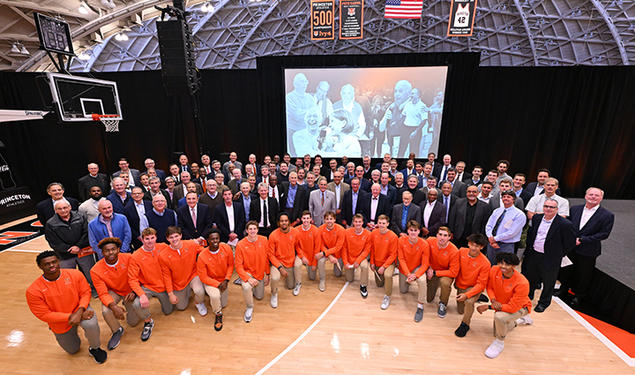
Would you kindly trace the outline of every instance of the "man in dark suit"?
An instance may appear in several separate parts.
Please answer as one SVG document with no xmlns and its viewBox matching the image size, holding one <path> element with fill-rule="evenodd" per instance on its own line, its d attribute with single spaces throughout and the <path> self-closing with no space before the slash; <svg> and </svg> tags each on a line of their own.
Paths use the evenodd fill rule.
<svg viewBox="0 0 635 375">
<path fill-rule="evenodd" d="M 364 167 L 358 165 L 355 169 L 355 174 L 356 176 L 359 180 L 360 185 L 360 189 L 364 191 L 365 192 L 369 192 L 370 190 L 371 184 L 369 180 L 365 178 Z M 369 176 L 370 178 L 370 174 L 369 172 Z"/>
<path fill-rule="evenodd" d="M 112 186 L 113 188 L 110 194 L 106 197 L 112 204 L 113 211 L 120 214 L 124 214 L 124 207 L 128 205 L 131 201 L 131 195 L 126 190 L 126 184 L 123 178 L 119 177 L 115 177 L 112 181 Z"/>
<path fill-rule="evenodd" d="M 277 218 L 279 211 L 279 207 L 276 200 L 274 198 L 268 197 L 268 185 L 264 183 L 260 183 L 258 186 L 258 199 L 251 199 L 249 219 L 257 221 L 259 223 L 258 228 L 258 233 L 261 235 L 268 236 L 277 226 Z"/>
<path fill-rule="evenodd" d="M 555 284 L 563 257 L 575 246 L 575 236 L 572 223 L 558 215 L 558 203 L 555 199 L 547 198 L 543 204 L 544 214 L 537 214 L 532 217 L 532 222 L 527 235 L 527 245 L 522 266 L 522 272 L 527 278 L 530 284 L 529 298 L 533 300 L 535 290 L 539 288 L 542 282 L 542 291 L 537 305 L 533 310 L 538 313 L 542 313 L 550 304 Z"/>
<path fill-rule="evenodd" d="M 175 186 L 174 192 L 174 196 L 173 198 L 176 203 L 182 198 L 184 198 L 187 193 L 187 184 L 191 182 L 191 177 L 190 172 L 184 171 L 180 173 L 181 180 L 180 178 L 181 183 Z M 194 183 L 196 187 L 196 192 L 200 195 L 204 192 L 200 184 Z"/>
<path fill-rule="evenodd" d="M 419 224 L 421 221 L 421 209 L 418 205 L 412 204 L 413 197 L 409 191 L 404 191 L 402 194 L 402 201 L 403 203 L 393 206 L 392 211 L 390 227 L 391 230 L 398 235 L 407 235 L 407 223 L 411 220 L 416 220 Z M 405 210 L 407 213 L 403 214 Z"/>
<path fill-rule="evenodd" d="M 149 182 L 150 190 L 144 193 L 144 199 L 151 202 L 154 195 L 161 194 L 165 197 L 168 202 L 172 200 L 166 190 L 161 189 L 161 180 L 157 176 L 149 177 Z M 171 206 L 169 203 L 168 205 L 170 208 Z"/>
<path fill-rule="evenodd" d="M 488 204 L 477 199 L 478 193 L 478 188 L 474 184 L 466 188 L 466 198 L 460 198 L 455 201 L 450 211 L 448 226 L 452 231 L 454 238 L 454 243 L 459 247 L 467 247 L 467 237 L 472 234 L 485 234 L 485 226 L 492 210 Z"/>
<path fill-rule="evenodd" d="M 367 199 L 368 193 L 360 188 L 360 180 L 357 176 L 350 180 L 350 189 L 345 192 L 340 205 L 341 209 L 342 224 L 345 227 L 352 225 L 352 220 L 354 215 L 362 211 L 362 203 Z"/>
<path fill-rule="evenodd" d="M 133 182 L 135 186 L 139 186 L 140 184 L 140 174 L 139 170 L 131 168 L 129 168 L 129 164 L 126 158 L 120 158 L 118 164 L 120 169 L 121 170 L 114 173 L 113 173 L 112 177 L 119 177 L 119 175 L 123 172 L 128 172 L 129 178 Z"/>
<path fill-rule="evenodd" d="M 156 168 L 155 166 L 155 162 L 152 158 L 147 158 L 144 162 L 144 164 L 146 168 L 146 173 L 148 173 L 148 170 L 154 169 L 158 178 L 161 180 L 159 181 L 164 181 L 167 176 L 165 171 Z"/>
<path fill-rule="evenodd" d="M 467 186 L 474 185 L 478 187 L 482 184 L 483 181 L 482 177 L 483 169 L 480 165 L 475 165 L 472 171 L 471 177 L 464 181 L 465 182 Z"/>
<path fill-rule="evenodd" d="M 542 194 L 544 191 L 544 184 L 549 177 L 550 177 L 550 173 L 548 169 L 538 169 L 537 181 L 531 182 L 527 185 L 526 190 L 532 197 L 536 195 Z"/>
<path fill-rule="evenodd" d="M 170 164 L 169 167 L 169 176 L 167 177 L 170 177 L 174 180 L 175 184 L 179 184 L 181 179 L 180 174 L 179 168 L 177 164 Z"/>
<path fill-rule="evenodd" d="M 186 195 L 186 205 L 176 209 L 178 226 L 182 229 L 182 233 L 183 239 L 193 239 L 206 240 L 209 235 L 212 228 L 212 213 L 210 209 L 207 205 L 199 203 L 198 194 L 191 192 Z"/>
<path fill-rule="evenodd" d="M 131 231 L 131 249 L 139 249 L 142 245 L 140 233 L 140 221 L 143 220 L 147 223 L 147 219 L 145 215 L 146 211 L 152 210 L 152 205 L 151 201 L 145 200 L 142 187 L 134 186 L 131 193 L 132 202 L 124 207 L 124 214 L 128 220 Z"/>
<path fill-rule="evenodd" d="M 435 166 L 433 173 L 436 176 L 439 183 L 445 181 L 447 178 L 447 173 L 452 166 L 451 163 L 451 157 L 449 154 L 445 154 L 442 159 L 443 163 L 437 169 Z"/>
<path fill-rule="evenodd" d="M 502 198 L 502 192 L 512 190 L 512 181 L 508 178 L 504 178 L 506 179 L 501 180 L 499 184 L 499 188 L 494 195 L 490 199 L 489 203 L 493 211 L 501 206 Z M 514 206 L 521 210 L 521 211 L 525 210 L 525 206 L 523 200 L 515 194 Z"/>
<path fill-rule="evenodd" d="M 427 156 L 427 162 L 430 163 L 431 169 L 430 174 L 438 178 L 440 178 L 438 176 L 440 173 L 441 163 L 437 162 L 436 159 L 436 154 L 432 152 L 429 152 Z M 425 169 L 425 164 L 424 167 Z"/>
<path fill-rule="evenodd" d="M 614 214 L 600 206 L 604 193 L 600 188 L 589 187 L 585 195 L 586 204 L 570 207 L 570 216 L 575 233 L 576 240 L 575 247 L 568 256 L 574 265 L 563 268 L 560 277 L 561 285 L 558 295 L 565 296 L 571 286 L 575 296 L 571 302 L 572 307 L 579 305 L 581 300 L 586 296 L 590 288 L 597 257 L 601 254 L 601 241 L 608 238 L 614 223 Z"/>
<path fill-rule="evenodd" d="M 269 177 L 268 195 L 276 200 L 280 208 L 284 205 L 282 203 L 286 197 L 284 190 L 280 184 L 278 184 L 278 177 L 275 173 Z"/>
<path fill-rule="evenodd" d="M 305 187 L 297 184 L 297 173 L 294 171 L 289 172 L 289 182 L 282 182 L 282 190 L 284 190 L 284 198 L 281 203 L 280 207 L 282 211 L 286 212 L 289 216 L 292 226 L 298 225 L 301 221 L 302 212 L 308 208 L 308 200 L 309 194 Z"/>
<path fill-rule="evenodd" d="M 445 220 L 446 209 L 442 202 L 438 201 L 439 194 L 437 188 L 431 188 L 427 193 L 427 201 L 421 203 L 422 219 L 422 224 L 428 231 L 430 236 L 436 236 L 439 228 L 444 224 Z"/>
<path fill-rule="evenodd" d="M 371 188 L 371 192 L 361 204 L 361 214 L 363 215 L 366 226 L 369 230 L 373 230 L 376 226 L 378 217 L 383 214 L 390 216 L 392 207 L 387 196 L 381 193 L 381 188 L 380 184 L 374 184 Z"/>
<path fill-rule="evenodd" d="M 426 194 L 419 187 L 419 178 L 415 175 L 409 175 L 405 186 L 397 191 L 397 199 L 396 203 L 402 203 L 401 200 L 403 192 L 407 191 L 411 193 L 413 197 L 413 203 L 417 205 L 422 201 L 426 200 Z"/>
<path fill-rule="evenodd" d="M 185 154 L 181 154 L 179 158 L 179 162 L 178 166 L 179 168 L 179 172 L 192 172 L 191 167 L 189 164 L 189 160 L 187 156 Z"/>
<path fill-rule="evenodd" d="M 107 175 L 99 172 L 99 166 L 95 163 L 90 163 L 87 167 L 89 173 L 78 180 L 78 194 L 79 198 L 82 202 L 86 200 L 90 197 L 89 191 L 92 186 L 98 186 L 102 189 L 102 194 L 107 195 L 110 190 L 110 183 L 109 179 Z"/>
<path fill-rule="evenodd" d="M 49 219 L 55 215 L 54 206 L 54 202 L 65 198 L 71 205 L 71 211 L 77 211 L 80 203 L 74 198 L 68 197 L 64 197 L 64 188 L 62 184 L 57 182 L 53 182 L 48 185 L 46 190 L 50 197 L 39 202 L 35 208 L 38 219 L 44 228 L 47 221 Z"/>
<path fill-rule="evenodd" d="M 450 168 L 447 173 L 447 178 L 445 182 L 449 182 L 452 188 L 450 192 L 458 197 L 465 197 L 465 191 L 466 185 L 461 181 L 456 178 L 456 172 L 454 168 Z"/>
<path fill-rule="evenodd" d="M 397 201 L 397 191 L 394 186 L 390 184 L 390 174 L 387 172 L 382 172 L 380 178 L 381 190 L 381 194 L 386 195 L 391 206 Z"/>
<path fill-rule="evenodd" d="M 452 193 L 452 187 L 451 183 L 446 181 L 447 182 L 442 183 L 441 188 L 441 194 L 438 198 L 439 202 L 443 204 L 445 208 L 444 217 L 444 225 L 446 225 L 449 221 L 450 212 L 459 197 L 453 194 Z"/>
<path fill-rule="evenodd" d="M 466 165 L 467 164 L 463 161 L 459 161 L 455 164 L 456 176 L 456 180 L 464 183 L 471 179 L 472 175 L 471 173 L 465 171 Z"/>
<path fill-rule="evenodd" d="M 246 221 L 244 208 L 240 202 L 232 200 L 233 196 L 229 190 L 225 190 L 222 195 L 223 201 L 222 203 L 216 206 L 213 217 L 213 220 L 219 230 L 222 242 L 231 243 L 244 237 L 244 233 Z M 232 220 L 229 219 L 231 215 Z"/>
<path fill-rule="evenodd" d="M 525 184 L 526 178 L 525 174 L 521 173 L 515 173 L 513 180 L 513 189 L 516 194 L 516 196 L 522 199 L 524 206 L 526 207 L 528 203 L 532 196 L 527 190 L 523 188 L 524 184 Z"/>
<path fill-rule="evenodd" d="M 244 178 L 243 178 L 241 170 L 235 167 L 232 171 L 232 179 L 228 181 L 226 185 L 227 185 L 234 195 L 235 194 L 240 190 L 240 184 L 243 182 L 248 181 Z"/>
</svg>

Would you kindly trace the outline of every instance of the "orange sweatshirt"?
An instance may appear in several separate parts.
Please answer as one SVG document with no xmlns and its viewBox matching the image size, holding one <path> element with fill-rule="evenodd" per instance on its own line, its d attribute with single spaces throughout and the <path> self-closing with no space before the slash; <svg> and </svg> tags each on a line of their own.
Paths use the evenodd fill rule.
<svg viewBox="0 0 635 375">
<path fill-rule="evenodd" d="M 91 290 L 89 285 L 84 276 L 80 271 L 72 269 L 61 269 L 60 277 L 54 281 L 47 281 L 42 275 L 34 281 L 26 290 L 26 297 L 28 305 L 33 314 L 39 319 L 47 323 L 54 333 L 61 334 L 68 331 L 72 328 L 68 321 L 70 315 L 81 307 L 85 309 L 88 307 L 91 297 Z"/>
<path fill-rule="evenodd" d="M 372 234 L 367 230 L 362 228 L 362 232 L 358 235 L 355 231 L 355 228 L 351 227 L 345 230 L 345 243 L 342 250 L 342 258 L 345 265 L 352 265 L 355 263 L 359 264 L 369 255 L 371 246 L 370 238 Z"/>
<path fill-rule="evenodd" d="M 162 270 L 159 261 L 159 256 L 160 252 L 168 248 L 168 244 L 156 243 L 154 251 L 147 251 L 142 248 L 139 249 L 132 254 L 132 258 L 129 264 L 128 275 L 128 281 L 130 286 L 137 296 L 145 295 L 141 285 L 155 292 L 160 293 L 165 291 Z"/>
<path fill-rule="evenodd" d="M 502 304 L 502 311 L 510 313 L 514 313 L 518 311 L 523 307 L 527 307 L 529 313 L 531 310 L 531 301 L 528 296 L 529 290 L 529 282 L 521 273 L 515 270 L 511 278 L 507 279 L 503 277 L 500 265 L 492 266 L 489 272 L 489 278 L 487 286 L 487 293 L 490 299 L 498 301 Z"/>
<path fill-rule="evenodd" d="M 427 239 L 427 241 L 430 247 L 430 267 L 435 271 L 438 277 L 448 277 L 455 278 L 459 271 L 460 263 L 459 265 L 458 250 L 454 244 L 449 241 L 447 245 L 444 249 L 439 249 L 438 243 L 436 237 L 431 237 Z"/>
<path fill-rule="evenodd" d="M 197 255 L 204 249 L 192 240 L 183 240 L 181 249 L 175 250 L 169 246 L 164 250 L 159 253 L 159 262 L 161 266 L 163 278 L 166 290 L 168 293 L 185 289 L 191 281 L 196 275 L 196 263 Z"/>
<path fill-rule="evenodd" d="M 296 244 L 298 240 L 298 234 L 297 229 L 291 227 L 288 233 L 284 233 L 278 228 L 271 233 L 268 240 L 268 254 L 269 260 L 273 266 L 277 268 L 281 265 L 288 268 L 294 267 L 293 266 L 296 254 Z"/>
<path fill-rule="evenodd" d="M 415 244 L 411 244 L 408 237 L 400 237 L 398 240 L 398 249 L 399 269 L 401 273 L 406 276 L 410 275 L 418 266 L 419 268 L 415 274 L 419 279 L 429 268 L 429 262 L 430 250 L 428 242 L 421 238 L 418 238 Z"/>
<path fill-rule="evenodd" d="M 318 263 L 314 255 L 321 251 L 321 235 L 319 229 L 312 224 L 308 230 L 304 230 L 301 225 L 296 227 L 298 238 L 296 244 L 296 250 L 299 257 L 306 257 L 310 266 L 314 266 Z"/>
<path fill-rule="evenodd" d="M 200 253 L 197 262 L 197 273 L 199 277 L 204 284 L 216 287 L 225 280 L 230 280 L 234 269 L 234 260 L 231 248 L 225 243 L 220 243 L 219 248 L 215 254 L 213 253 L 207 248 Z"/>
<path fill-rule="evenodd" d="M 132 255 L 125 253 L 120 253 L 116 265 L 108 265 L 103 257 L 91 268 L 90 272 L 93 284 L 97 292 L 102 303 L 106 306 L 115 301 L 107 291 L 111 290 L 117 294 L 123 296 L 129 294 L 132 290 L 129 284 L 128 277 L 129 265 Z"/>
<path fill-rule="evenodd" d="M 490 269 L 490 263 L 486 256 L 480 253 L 474 258 L 468 256 L 469 248 L 461 248 L 459 251 L 459 255 L 460 271 L 456 277 L 455 284 L 457 288 L 466 289 L 472 286 L 472 289 L 466 293 L 467 297 L 470 298 L 481 293 L 486 288 Z"/>
<path fill-rule="evenodd" d="M 334 228 L 331 230 L 326 229 L 326 224 L 322 224 L 319 228 L 321 236 L 321 251 L 325 252 L 326 256 L 331 255 L 335 256 L 337 258 L 341 258 L 341 250 L 344 244 L 345 238 L 345 230 L 342 226 L 338 224 L 334 224 Z"/>
<path fill-rule="evenodd" d="M 266 237 L 258 235 L 256 241 L 252 243 L 246 237 L 239 241 L 236 247 L 235 262 L 235 268 L 242 281 L 246 282 L 249 278 L 251 276 L 258 280 L 263 280 L 265 274 L 269 275 L 268 245 L 268 241 Z"/>
<path fill-rule="evenodd" d="M 397 256 L 398 240 L 398 236 L 393 231 L 389 230 L 384 234 L 381 234 L 379 229 L 377 228 L 371 232 L 371 256 L 370 258 L 371 264 L 377 267 L 386 267 L 394 263 Z"/>
</svg>

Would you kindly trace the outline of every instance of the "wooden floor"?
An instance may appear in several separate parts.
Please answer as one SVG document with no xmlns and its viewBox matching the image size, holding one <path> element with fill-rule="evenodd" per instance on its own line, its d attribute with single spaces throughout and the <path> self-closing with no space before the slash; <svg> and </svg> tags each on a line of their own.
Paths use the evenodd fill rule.
<svg viewBox="0 0 635 375">
<path fill-rule="evenodd" d="M 393 301 L 389 309 L 383 312 L 379 307 L 384 292 L 371 284 L 368 299 L 360 298 L 357 281 L 349 285 L 322 320 L 267 370 L 266 374 L 316 374 L 421 373 L 467 374 L 494 371 L 498 374 L 635 374 L 635 372 L 554 302 L 544 314 L 532 314 L 536 324 L 517 328 L 507 337 L 505 350 L 498 359 L 489 360 L 482 353 L 492 340 L 492 313 L 474 316 L 469 334 L 461 340 L 452 333 L 461 320 L 451 299 L 447 317 L 443 319 L 436 317 L 436 304 L 426 304 L 423 322 L 413 323 L 416 300 L 416 286 L 406 295 L 400 295 L 395 277 Z M 229 306 L 224 310 L 225 326 L 219 334 L 212 329 L 212 316 L 200 317 L 192 303 L 186 311 L 163 316 L 157 301 L 151 302 L 156 324 L 151 340 L 140 342 L 140 327 L 127 327 L 120 346 L 110 353 L 106 364 L 96 365 L 88 355 L 85 339 L 79 353 L 71 356 L 61 350 L 45 324 L 31 314 L 25 302 L 25 289 L 40 273 L 35 264 L 36 251 L 48 248 L 42 236 L 0 254 L 0 275 L 2 310 L 0 337 L 4 338 L 0 350 L 1 374 L 76 374 L 88 370 L 92 374 L 253 374 L 264 368 L 307 329 L 331 303 L 344 285 L 344 280 L 329 276 L 326 293 L 319 292 L 314 282 L 304 282 L 300 296 L 295 297 L 287 290 L 281 291 L 278 309 L 269 307 L 269 289 L 262 301 L 256 301 L 253 321 L 247 324 L 242 321 L 244 306 L 239 285 L 230 285 Z M 90 304 L 98 312 L 103 348 L 111 333 L 101 316 L 100 302 L 94 298 Z"/>
</svg>

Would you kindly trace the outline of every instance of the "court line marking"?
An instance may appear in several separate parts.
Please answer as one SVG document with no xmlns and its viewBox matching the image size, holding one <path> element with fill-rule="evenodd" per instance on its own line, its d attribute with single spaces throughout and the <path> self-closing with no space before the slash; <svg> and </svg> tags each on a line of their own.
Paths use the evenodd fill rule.
<svg viewBox="0 0 635 375">
<path fill-rule="evenodd" d="M 10 248 L 0 252 L 1 253 L 10 252 L 14 252 L 31 253 L 39 253 L 46 250 L 39 250 L 21 249 L 14 249 Z"/>
<path fill-rule="evenodd" d="M 562 308 L 580 324 L 588 330 L 592 334 L 609 349 L 627 364 L 628 366 L 633 367 L 635 366 L 635 359 L 632 358 L 625 353 L 617 346 L 605 336 L 596 328 L 590 323 L 582 317 L 574 310 L 570 307 L 558 297 L 553 297 L 557 304 Z"/>
<path fill-rule="evenodd" d="M 39 238 L 44 235 L 42 234 L 37 234 L 36 237 L 33 238 L 23 242 L 20 242 L 11 246 L 9 249 L 10 249 L 16 246 L 26 244 Z"/>
<path fill-rule="evenodd" d="M 260 375 L 265 372 L 275 364 L 291 350 L 301 341 L 302 341 L 307 334 L 322 320 L 334 305 L 339 299 L 350 283 L 347 281 L 336 296 L 318 318 L 294 341 L 288 346 L 277 356 L 266 365 L 262 369 L 255 373 L 255 375 Z"/>
</svg>

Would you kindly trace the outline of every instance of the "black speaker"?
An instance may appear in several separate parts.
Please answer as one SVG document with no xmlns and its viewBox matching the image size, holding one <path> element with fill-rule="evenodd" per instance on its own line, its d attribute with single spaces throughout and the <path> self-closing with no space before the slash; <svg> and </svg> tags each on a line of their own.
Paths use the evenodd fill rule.
<svg viewBox="0 0 635 375">
<path fill-rule="evenodd" d="M 188 25 L 181 19 L 156 22 L 158 35 L 162 69 L 162 76 L 164 85 L 168 95 L 193 94 L 198 90 L 199 81 L 198 72 L 195 65 L 195 58 L 191 35 Z"/>
</svg>

